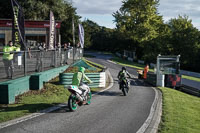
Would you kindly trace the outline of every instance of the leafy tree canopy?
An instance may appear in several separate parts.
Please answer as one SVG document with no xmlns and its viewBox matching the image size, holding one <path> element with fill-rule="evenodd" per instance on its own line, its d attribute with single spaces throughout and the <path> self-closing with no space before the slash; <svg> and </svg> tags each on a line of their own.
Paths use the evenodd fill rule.
<svg viewBox="0 0 200 133">
<path fill-rule="evenodd" d="M 80 15 L 79 17 L 76 13 L 76 9 L 72 7 L 70 3 L 65 0 L 17 0 L 23 9 L 25 17 L 25 19 L 30 20 L 49 20 L 49 14 L 50 10 L 53 12 L 56 20 L 62 21 L 61 30 L 62 41 L 65 42 L 72 42 L 72 16 L 74 17 L 74 21 L 76 26 L 79 21 Z M 1 11 L 0 18 L 12 19 L 12 9 L 10 0 L 1 0 L 0 3 L 1 7 L 0 8 L 0 13 Z"/>
<path fill-rule="evenodd" d="M 140 42 L 151 40 L 155 38 L 160 34 L 158 32 L 159 28 L 158 24 L 162 23 L 162 17 L 158 15 L 157 11 L 158 1 L 156 0 L 124 0 L 123 3 L 122 7 L 116 12 L 113 15 L 115 18 L 116 25 L 118 30 L 119 30 L 122 32 L 126 33 L 134 40 Z"/>
</svg>

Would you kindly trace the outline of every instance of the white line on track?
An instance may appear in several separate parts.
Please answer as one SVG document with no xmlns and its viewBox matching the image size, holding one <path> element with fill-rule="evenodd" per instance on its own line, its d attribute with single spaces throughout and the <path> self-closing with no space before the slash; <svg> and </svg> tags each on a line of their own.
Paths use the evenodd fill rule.
<svg viewBox="0 0 200 133">
<path fill-rule="evenodd" d="M 29 115 L 25 116 L 12 120 L 6 122 L 0 123 L 0 129 L 8 127 L 22 122 L 32 119 L 45 114 L 59 109 L 66 106 L 67 103 L 63 103 L 58 105 L 57 106 L 51 107 L 47 109 L 41 111 L 37 113 L 33 113 Z M 97 95 L 97 94 L 107 90 L 111 88 L 112 87 L 114 82 L 112 77 L 109 71 L 107 72 L 110 78 L 111 78 L 110 85 L 106 88 L 105 89 L 100 91 L 100 92 L 94 94 L 91 96 Z"/>
<path fill-rule="evenodd" d="M 114 64 L 118 64 L 110 60 L 106 60 L 109 62 Z"/>
</svg>

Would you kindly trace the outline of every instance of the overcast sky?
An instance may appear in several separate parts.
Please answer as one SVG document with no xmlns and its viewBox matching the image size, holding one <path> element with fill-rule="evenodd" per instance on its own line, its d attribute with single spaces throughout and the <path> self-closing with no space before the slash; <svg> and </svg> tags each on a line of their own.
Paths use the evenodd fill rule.
<svg viewBox="0 0 200 133">
<path fill-rule="evenodd" d="M 121 0 L 73 0 L 73 6 L 77 8 L 77 11 L 78 15 L 82 16 L 82 20 L 87 19 L 89 19 L 95 22 L 101 26 L 104 26 L 110 28 L 114 28 L 115 24 L 113 22 L 114 18 L 112 16 L 113 12 L 115 12 L 120 8 L 122 4 Z M 179 14 L 182 15 L 186 14 L 185 15 L 189 16 L 189 19 L 192 19 L 193 25 L 199 29 L 200 29 L 200 0 L 160 0 L 160 4 L 158 8 L 159 13 L 162 15 L 164 20 L 167 21 L 171 18 L 176 18 Z"/>
</svg>

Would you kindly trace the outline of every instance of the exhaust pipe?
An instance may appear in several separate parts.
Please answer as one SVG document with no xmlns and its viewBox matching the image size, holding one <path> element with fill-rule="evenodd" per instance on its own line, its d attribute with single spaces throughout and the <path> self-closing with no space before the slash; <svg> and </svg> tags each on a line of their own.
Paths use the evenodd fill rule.
<svg viewBox="0 0 200 133">
<path fill-rule="evenodd" d="M 76 98 L 77 97 L 79 101 L 83 102 L 83 100 L 82 96 L 81 96 L 78 94 L 76 94 Z"/>
</svg>

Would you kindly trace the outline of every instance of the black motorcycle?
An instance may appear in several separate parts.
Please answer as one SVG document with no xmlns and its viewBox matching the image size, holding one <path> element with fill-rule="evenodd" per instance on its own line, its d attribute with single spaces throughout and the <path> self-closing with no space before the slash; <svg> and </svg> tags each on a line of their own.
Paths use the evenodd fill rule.
<svg viewBox="0 0 200 133">
<path fill-rule="evenodd" d="M 127 79 L 126 78 L 122 78 L 122 79 L 119 84 L 120 84 L 120 88 L 122 91 L 124 96 L 126 96 L 129 90 L 129 84 Z"/>
</svg>

